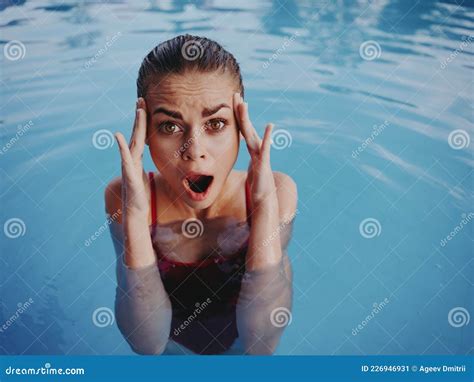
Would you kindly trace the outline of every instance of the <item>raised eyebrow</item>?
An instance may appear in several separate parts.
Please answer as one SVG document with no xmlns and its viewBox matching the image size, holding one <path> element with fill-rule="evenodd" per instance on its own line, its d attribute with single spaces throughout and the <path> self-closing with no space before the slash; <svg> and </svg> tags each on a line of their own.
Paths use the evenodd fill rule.
<svg viewBox="0 0 474 382">
<path fill-rule="evenodd" d="M 153 115 L 160 113 L 162 113 L 171 117 L 182 120 L 183 119 L 181 113 L 176 111 L 169 110 L 163 107 L 159 107 L 154 110 Z"/>
<path fill-rule="evenodd" d="M 204 108 L 202 112 L 202 117 L 208 117 L 216 113 L 222 108 L 229 108 L 230 110 L 230 106 L 229 105 L 225 103 L 222 103 L 214 107 L 208 108 Z"/>
</svg>

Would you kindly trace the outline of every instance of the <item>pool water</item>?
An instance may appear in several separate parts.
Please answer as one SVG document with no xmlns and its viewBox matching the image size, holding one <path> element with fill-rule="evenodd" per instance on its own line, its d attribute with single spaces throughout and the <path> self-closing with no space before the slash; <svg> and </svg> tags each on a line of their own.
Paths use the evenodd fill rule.
<svg viewBox="0 0 474 382">
<path fill-rule="evenodd" d="M 115 293 L 115 256 L 104 212 L 103 191 L 107 182 L 120 174 L 120 157 L 109 132 L 121 131 L 129 138 L 134 111 L 136 74 L 142 58 L 157 43 L 181 33 L 204 35 L 219 41 L 236 56 L 241 64 L 252 121 L 260 133 L 268 120 L 276 124 L 272 157 L 272 169 L 290 174 L 298 185 L 299 201 L 295 229 L 289 252 L 294 271 L 294 298 L 292 315 L 276 354 L 473 354 L 474 326 L 469 321 L 474 312 L 473 211 L 473 57 L 474 3 L 470 1 L 321 1 L 315 2 L 279 1 L 148 1 L 126 2 L 68 1 L 1 1 L 1 146 L 0 160 L 2 241 L 0 263 L 0 354 L 133 354 L 111 315 Z M 236 169 L 246 169 L 249 157 L 243 144 Z M 145 170 L 155 169 L 147 152 L 144 158 Z"/>
</svg>

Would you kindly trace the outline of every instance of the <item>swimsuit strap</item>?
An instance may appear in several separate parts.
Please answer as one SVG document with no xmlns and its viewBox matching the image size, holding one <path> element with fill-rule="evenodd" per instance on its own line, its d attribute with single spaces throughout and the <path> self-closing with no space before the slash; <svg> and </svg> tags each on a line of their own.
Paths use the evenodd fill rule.
<svg viewBox="0 0 474 382">
<path fill-rule="evenodd" d="M 153 172 L 148 172 L 149 178 L 150 187 L 151 201 L 151 207 L 152 221 L 151 223 L 153 227 L 156 225 L 157 219 L 156 195 L 154 175 Z M 250 188 L 249 183 L 247 177 L 245 184 L 246 209 L 246 216 L 247 222 L 250 226 L 251 218 L 250 220 L 251 214 L 251 207 Z"/>
</svg>

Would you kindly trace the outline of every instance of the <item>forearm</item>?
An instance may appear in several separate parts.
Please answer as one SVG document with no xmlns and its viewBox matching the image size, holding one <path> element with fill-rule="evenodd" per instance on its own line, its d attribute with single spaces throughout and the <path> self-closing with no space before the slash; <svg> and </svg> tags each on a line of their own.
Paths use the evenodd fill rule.
<svg viewBox="0 0 474 382">
<path fill-rule="evenodd" d="M 148 218 L 146 215 L 134 215 L 129 213 L 124 216 L 123 228 L 124 242 L 124 248 L 125 252 L 124 261 L 129 268 L 134 269 L 143 268 L 156 263 L 156 257 L 153 248 L 151 238 L 149 233 Z"/>
<path fill-rule="evenodd" d="M 140 252 L 134 253 L 143 247 L 144 252 L 148 245 L 145 241 L 150 240 L 149 246 L 151 247 L 150 235 L 140 231 L 142 244 L 135 245 L 137 236 L 131 235 L 129 230 L 128 239 L 131 243 L 127 246 L 124 236 L 125 227 L 114 222 L 110 227 L 117 255 L 117 283 L 115 305 L 115 311 L 117 324 L 121 332 L 134 351 L 141 354 L 161 354 L 168 341 L 170 329 L 172 312 L 169 297 L 163 285 L 157 265 L 152 252 L 153 261 L 150 265 L 132 268 L 125 263 L 125 258 L 127 254 L 131 260 L 130 263 L 136 265 L 141 263 L 133 260 L 136 258 L 140 259 Z"/>
<path fill-rule="evenodd" d="M 252 223 L 250 231 L 248 251 L 246 257 L 246 269 L 249 271 L 261 270 L 273 265 L 280 263 L 282 258 L 282 250 L 280 242 L 279 211 L 276 195 L 270 195 L 261 202 L 252 206 Z"/>
<path fill-rule="evenodd" d="M 249 241 L 246 266 L 246 272 L 243 278 L 237 306 L 237 322 L 239 334 L 244 345 L 247 354 L 272 354 L 275 350 L 285 326 L 280 324 L 279 318 L 290 316 L 292 293 L 291 271 L 288 257 L 285 250 L 286 244 L 282 245 L 280 238 L 282 227 L 278 221 L 278 206 L 270 199 L 267 203 L 254 206 L 252 216 L 252 224 Z"/>
<path fill-rule="evenodd" d="M 170 300 L 161 280 L 158 268 L 154 265 L 138 269 L 131 269 L 122 263 L 121 283 L 117 288 L 115 304 L 115 310 L 118 327 L 125 338 L 135 352 L 142 354 L 161 354 L 165 348 L 169 338 L 172 313 Z"/>
<path fill-rule="evenodd" d="M 247 354 L 271 354 L 275 351 L 281 336 L 291 317 L 292 291 L 291 271 L 288 256 L 284 253 L 281 263 L 256 271 L 246 271 L 242 283 L 236 310 L 238 331 Z"/>
</svg>

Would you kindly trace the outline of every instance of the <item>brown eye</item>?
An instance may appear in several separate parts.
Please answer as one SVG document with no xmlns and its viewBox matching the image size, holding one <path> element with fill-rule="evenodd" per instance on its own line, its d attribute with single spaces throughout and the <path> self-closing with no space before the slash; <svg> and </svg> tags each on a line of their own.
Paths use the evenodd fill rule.
<svg viewBox="0 0 474 382">
<path fill-rule="evenodd" d="M 160 132 L 170 135 L 174 134 L 180 131 L 181 130 L 179 126 L 177 124 L 169 122 L 165 122 L 165 123 L 160 124 L 158 128 Z"/>
<path fill-rule="evenodd" d="M 218 132 L 223 130 L 224 129 L 226 125 L 225 120 L 219 119 L 214 119 L 212 120 L 211 120 L 206 123 L 206 127 L 212 131 Z"/>
</svg>

